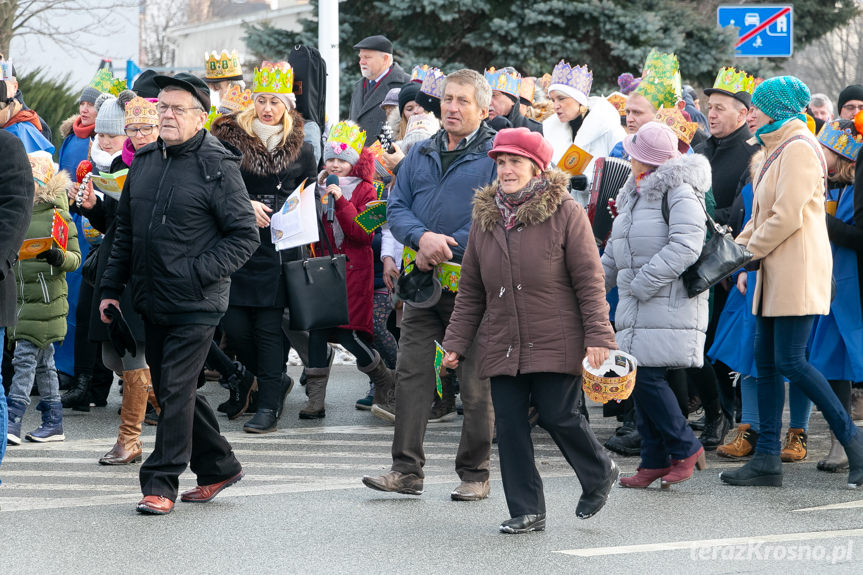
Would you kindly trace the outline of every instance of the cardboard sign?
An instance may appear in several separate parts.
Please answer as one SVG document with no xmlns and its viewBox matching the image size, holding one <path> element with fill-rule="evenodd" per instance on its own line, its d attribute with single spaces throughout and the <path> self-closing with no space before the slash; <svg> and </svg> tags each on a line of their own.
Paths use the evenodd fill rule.
<svg viewBox="0 0 863 575">
<path fill-rule="evenodd" d="M 51 237 L 33 238 L 24 241 L 19 251 L 19 260 L 33 259 L 39 254 L 55 247 L 62 250 L 65 253 L 67 246 L 69 229 L 68 224 L 56 209 L 53 211 Z"/>
<path fill-rule="evenodd" d="M 370 234 L 387 222 L 387 202 L 382 200 L 378 200 L 367 203 L 367 209 L 356 216 L 353 220 L 365 231 Z"/>
<path fill-rule="evenodd" d="M 125 180 L 128 174 L 128 168 L 112 174 L 101 172 L 99 176 L 91 175 L 91 180 L 96 188 L 116 200 L 119 200 Z"/>
<path fill-rule="evenodd" d="M 575 176 L 583 174 L 584 170 L 594 157 L 574 144 L 572 144 L 557 164 L 557 167 L 571 176 Z"/>
</svg>

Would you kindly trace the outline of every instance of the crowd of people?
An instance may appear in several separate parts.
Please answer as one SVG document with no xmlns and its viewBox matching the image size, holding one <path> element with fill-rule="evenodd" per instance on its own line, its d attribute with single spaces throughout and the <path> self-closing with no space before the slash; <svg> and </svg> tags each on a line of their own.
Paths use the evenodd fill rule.
<svg viewBox="0 0 863 575">
<path fill-rule="evenodd" d="M 393 42 L 377 34 L 355 44 L 362 78 L 352 89 L 348 119 L 323 118 L 319 53 L 299 46 L 286 61 L 263 62 L 245 74 L 235 51 L 208 54 L 203 75 L 142 73 L 123 82 L 102 69 L 79 96 L 78 113 L 58 127 L 63 144 L 55 151 L 51 129 L 26 103 L 13 74 L 0 83 L 0 337 L 4 342 L 0 460 L 8 443 L 64 441 L 63 410 L 105 406 L 113 380 L 122 392 L 117 441 L 98 463 L 121 466 L 143 461 L 142 423 L 157 425 L 154 448 L 140 467 L 141 514 L 169 514 L 176 500 L 204 503 L 243 478 L 243 467 L 220 430 L 218 412 L 233 420 L 247 414 L 243 432 L 276 432 L 295 381 L 287 374 L 288 353 L 296 349 L 304 367 L 299 382 L 308 398 L 299 419 L 326 418 L 328 381 L 337 345 L 354 356 L 363 390 L 353 407 L 394 425 L 391 471 L 361 479 L 371 490 L 422 495 L 425 427 L 462 416 L 453 501 L 475 501 L 489 497 L 491 444 L 497 440 L 509 518 L 499 526 L 504 534 L 544 530 L 546 513 L 541 480 L 533 460 L 532 426 L 548 431 L 582 484 L 577 513 L 584 520 L 601 511 L 615 483 L 624 488 L 670 487 L 705 467 L 705 450 L 746 464 L 720 475 L 726 484 L 782 486 L 783 463 L 807 458 L 807 429 L 814 402 L 834 434 L 831 449 L 816 465 L 825 472 L 848 471 L 848 486 L 863 486 L 863 440 L 853 420 L 863 419 L 862 201 L 853 191 L 863 172 L 856 161 L 863 143 L 863 85 L 848 85 L 833 102 L 791 75 L 761 79 L 733 67 L 722 68 L 703 96 L 683 83 L 676 56 L 651 50 L 638 77 L 623 73 L 613 94 L 597 95 L 589 65 L 561 61 L 544 77 L 524 77 L 512 67 L 449 71 L 418 64 L 408 73 L 393 61 Z M 622 352 L 635 359 L 632 396 L 603 405 L 603 415 L 621 423 L 603 446 L 590 428 L 582 382 L 584 370 L 601 373 Z M 727 232 L 753 256 L 749 264 L 694 295 L 683 274 L 699 262 L 709 237 Z M 301 187 L 314 187 L 318 242 L 284 248 L 270 225 L 295 202 Z M 308 280 L 325 259 L 339 285 L 299 303 L 291 298 L 297 272 Z M 344 309 L 342 322 L 297 325 L 312 307 Z M 225 387 L 226 400 L 214 409 L 198 391 L 209 379 Z M 608 452 L 641 457 L 636 474 L 623 478 Z M 41 424 L 32 432 L 21 428 L 35 385 Z M 198 487 L 178 494 L 179 476 L 189 466 Z M 603 194 L 615 166 L 624 171 L 609 197 Z M 787 382 L 791 424 L 781 434 Z"/>
</svg>

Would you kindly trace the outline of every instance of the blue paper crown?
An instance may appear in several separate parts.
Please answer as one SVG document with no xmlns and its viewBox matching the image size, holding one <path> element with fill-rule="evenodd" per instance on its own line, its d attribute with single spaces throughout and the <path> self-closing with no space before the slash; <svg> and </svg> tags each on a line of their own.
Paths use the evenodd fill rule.
<svg viewBox="0 0 863 575">
<path fill-rule="evenodd" d="M 421 83 L 423 82 L 430 68 L 428 65 L 424 64 L 425 65 L 417 65 L 413 67 L 411 74 L 411 81 Z"/>
<path fill-rule="evenodd" d="M 831 122 L 826 122 L 818 134 L 817 139 L 821 144 L 847 159 L 855 162 L 862 147 L 863 149 L 863 137 L 859 134 L 850 126 L 842 130 L 839 120 L 835 120 Z"/>
<path fill-rule="evenodd" d="M 522 79 L 521 75 L 512 68 L 505 68 L 498 70 L 492 67 L 484 71 L 485 80 L 487 80 L 492 90 L 503 92 L 519 99 L 521 89 Z"/>
<path fill-rule="evenodd" d="M 435 67 L 428 68 L 428 70 L 421 86 L 420 91 L 428 95 L 442 100 L 444 82 L 446 77 L 445 74 Z"/>
<path fill-rule="evenodd" d="M 555 67 L 553 71 L 550 83 L 551 85 L 556 84 L 566 85 L 579 91 L 585 95 L 585 97 L 589 96 L 593 79 L 593 73 L 585 66 L 571 66 L 562 59 Z"/>
</svg>

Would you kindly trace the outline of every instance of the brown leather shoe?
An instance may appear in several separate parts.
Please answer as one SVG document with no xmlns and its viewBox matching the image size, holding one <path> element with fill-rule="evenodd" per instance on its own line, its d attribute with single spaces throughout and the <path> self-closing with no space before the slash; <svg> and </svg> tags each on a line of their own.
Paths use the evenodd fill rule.
<svg viewBox="0 0 863 575">
<path fill-rule="evenodd" d="M 364 485 L 375 490 L 387 492 L 393 492 L 410 495 L 421 495 L 423 492 L 423 479 L 414 474 L 406 474 L 393 470 L 382 476 L 376 477 L 364 476 L 362 480 Z"/>
<path fill-rule="evenodd" d="M 139 513 L 145 514 L 162 515 L 170 513 L 175 503 L 171 500 L 162 496 L 152 495 L 143 496 L 143 499 L 138 502 L 136 509 Z"/>
<path fill-rule="evenodd" d="M 141 441 L 133 442 L 131 449 L 127 449 L 119 439 L 110 451 L 100 458 L 99 463 L 103 465 L 123 465 L 141 462 L 142 458 L 142 446 Z"/>
<path fill-rule="evenodd" d="M 488 480 L 481 482 L 462 481 L 456 489 L 451 492 L 451 499 L 455 501 L 475 501 L 487 498 L 490 490 L 490 485 Z"/>
<path fill-rule="evenodd" d="M 782 462 L 793 462 L 805 460 L 807 456 L 807 444 L 808 438 L 806 433 L 803 429 L 797 428 L 789 428 L 785 437 L 780 454 Z"/>
<path fill-rule="evenodd" d="M 190 502 L 203 503 L 208 502 L 214 498 L 220 491 L 236 483 L 242 479 L 244 475 L 243 470 L 233 476 L 223 481 L 213 484 L 202 486 L 198 486 L 181 494 L 181 501 L 186 502 Z"/>
</svg>

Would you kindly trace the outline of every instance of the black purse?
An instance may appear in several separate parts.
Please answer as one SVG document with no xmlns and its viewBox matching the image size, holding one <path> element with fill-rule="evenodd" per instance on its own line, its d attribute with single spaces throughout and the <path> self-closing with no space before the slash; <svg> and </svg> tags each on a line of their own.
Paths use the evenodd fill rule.
<svg viewBox="0 0 863 575">
<path fill-rule="evenodd" d="M 304 260 L 282 263 L 286 284 L 288 306 L 290 313 L 290 329 L 298 331 L 305 331 L 330 328 L 348 324 L 349 320 L 346 281 L 346 255 L 335 253 L 319 220 L 318 226 L 330 256 L 308 258 L 304 250 Z"/>
<path fill-rule="evenodd" d="M 90 286 L 95 287 L 97 279 L 98 264 L 100 243 L 98 245 L 91 247 L 82 265 L 81 270 L 82 280 Z"/>
<path fill-rule="evenodd" d="M 688 297 L 692 298 L 707 290 L 732 274 L 753 259 L 753 255 L 743 246 L 735 242 L 730 227 L 718 225 L 701 205 L 705 211 L 707 226 L 713 232 L 710 238 L 704 245 L 697 261 L 684 271 L 681 277 L 686 288 Z"/>
</svg>

